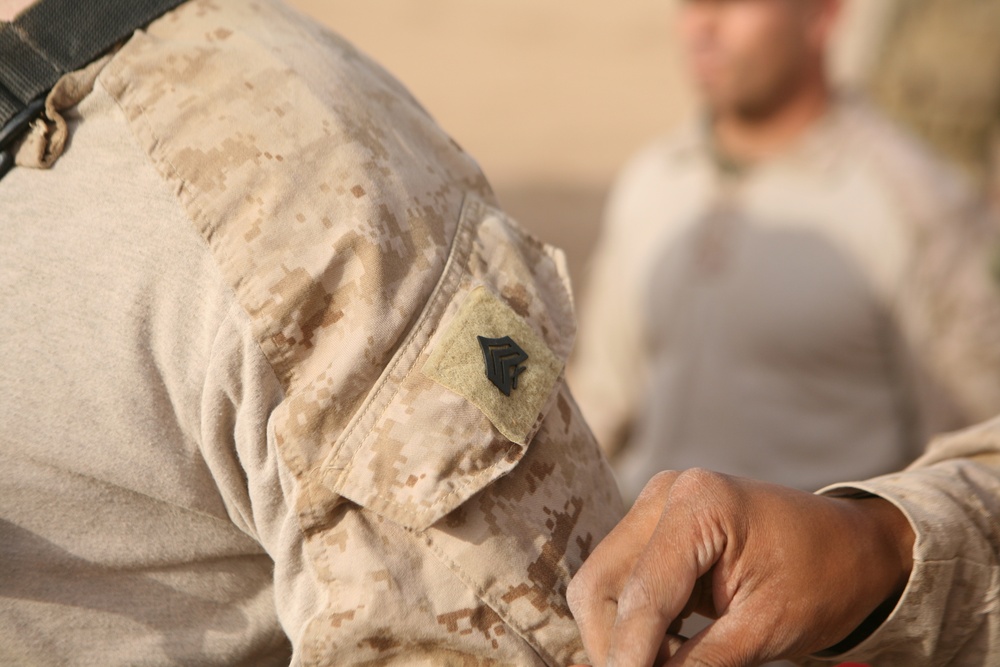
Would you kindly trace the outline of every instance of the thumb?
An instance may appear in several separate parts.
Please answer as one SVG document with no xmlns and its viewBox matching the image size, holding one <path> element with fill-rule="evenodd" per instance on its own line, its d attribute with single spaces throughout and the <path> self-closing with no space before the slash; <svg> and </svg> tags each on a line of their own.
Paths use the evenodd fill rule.
<svg viewBox="0 0 1000 667">
<path fill-rule="evenodd" d="M 774 657 L 765 655 L 767 639 L 760 634 L 760 626 L 737 612 L 725 614 L 705 629 L 683 644 L 664 667 L 755 667 Z"/>
</svg>

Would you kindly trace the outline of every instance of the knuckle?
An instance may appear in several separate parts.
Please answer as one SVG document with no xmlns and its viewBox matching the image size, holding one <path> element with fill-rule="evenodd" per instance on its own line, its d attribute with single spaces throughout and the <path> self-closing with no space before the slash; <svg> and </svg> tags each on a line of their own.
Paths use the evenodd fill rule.
<svg viewBox="0 0 1000 667">
<path fill-rule="evenodd" d="M 730 488 L 731 482 L 727 476 L 710 470 L 699 468 L 692 468 L 681 473 L 674 484 L 679 490 L 688 493 L 702 493 L 706 491 L 711 491 L 716 493 L 725 492 Z"/>
<path fill-rule="evenodd" d="M 652 495 L 657 496 L 661 495 L 673 486 L 675 482 L 683 473 L 675 471 L 662 471 L 655 474 L 645 486 L 639 497 Z"/>
<path fill-rule="evenodd" d="M 622 592 L 618 602 L 618 617 L 624 621 L 638 616 L 647 617 L 663 617 L 663 612 L 659 597 L 656 593 L 656 588 L 648 573 L 632 577 Z"/>
<path fill-rule="evenodd" d="M 684 481 L 707 483 L 713 483 L 723 476 L 720 474 L 708 469 L 695 467 L 684 471 L 680 474 Z"/>
<path fill-rule="evenodd" d="M 680 473 L 675 470 L 662 470 L 657 473 L 650 479 L 650 483 L 659 486 L 673 482 Z"/>
<path fill-rule="evenodd" d="M 662 471 L 655 474 L 651 479 L 650 483 L 659 486 L 669 485 L 673 483 L 681 473 L 677 471 L 667 470 L 669 471 Z"/>
</svg>

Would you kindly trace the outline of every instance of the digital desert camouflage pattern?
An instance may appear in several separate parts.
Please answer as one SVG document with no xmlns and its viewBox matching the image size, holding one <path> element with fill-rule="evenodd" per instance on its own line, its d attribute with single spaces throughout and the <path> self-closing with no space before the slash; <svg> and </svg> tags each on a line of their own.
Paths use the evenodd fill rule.
<svg viewBox="0 0 1000 667">
<path fill-rule="evenodd" d="M 1000 42 L 995 38 L 1000 31 L 1000 4 L 991 0 L 892 0 L 893 16 L 882 39 L 870 86 L 874 98 L 891 116 L 923 137 L 945 156 L 965 167 L 970 174 L 982 179 L 996 166 L 992 164 L 1000 119 Z"/>
<path fill-rule="evenodd" d="M 573 306 L 562 255 L 530 237 L 497 209 L 487 182 L 472 159 L 447 137 L 397 82 L 347 43 L 275 1 L 206 0 L 189 2 L 136 33 L 102 68 L 82 109 L 103 109 L 116 136 L 103 142 L 138 151 L 157 176 L 186 228 L 206 255 L 205 282 L 187 292 L 192 311 L 177 316 L 201 333 L 207 360 L 171 392 L 171 405 L 191 403 L 201 423 L 180 423 L 214 476 L 185 482 L 182 497 L 221 494 L 226 516 L 274 561 L 274 590 L 257 576 L 246 584 L 272 592 L 282 630 L 291 638 L 293 664 L 561 665 L 586 659 L 564 596 L 569 578 L 623 512 L 613 479 L 561 376 L 575 333 Z M 530 355 L 509 399 L 487 380 L 481 351 L 466 344 L 477 336 L 511 335 Z M 211 664 L 203 644 L 165 643 L 175 651 L 150 650 L 150 664 Z M 76 138 L 48 175 L 70 167 L 74 144 L 101 124 L 83 111 Z M 99 638 L 108 646 L 129 643 L 128 630 L 108 620 Z M 200 289 L 219 296 L 218 315 L 199 323 Z M 265 616 L 253 635 L 274 657 L 276 628 Z M 42 616 L 41 638 L 70 632 L 59 615 Z M 146 273 L 145 282 L 174 273 L 155 262 L 126 270 Z M 0 488 L 12 524 L 22 520 L 11 492 Z M 0 633 L 10 634 L 21 612 L 16 604 L 9 619 L 0 614 Z M 434 353 L 441 349 L 476 352 L 468 363 Z M 29 170 L 19 169 L 3 185 L 31 184 Z M 144 368 L 155 383 L 169 354 Z M 178 571 L 204 569 L 205 555 L 195 563 L 177 562 Z M 79 258 L 84 276 L 95 257 Z M 141 454 L 131 453 L 128 465 L 142 466 Z M 163 245 L 155 225 L 149 243 Z M 179 412 L 158 419 L 183 420 Z"/>
<path fill-rule="evenodd" d="M 863 482 L 839 485 L 823 490 L 827 495 L 848 496 L 861 492 L 882 496 L 895 504 L 907 516 L 916 533 L 913 573 L 898 605 L 886 622 L 864 642 L 844 655 L 828 658 L 833 663 L 848 661 L 888 667 L 968 667 L 996 664 L 1000 659 L 1000 418 L 935 440 L 925 455 L 906 471 Z"/>
</svg>

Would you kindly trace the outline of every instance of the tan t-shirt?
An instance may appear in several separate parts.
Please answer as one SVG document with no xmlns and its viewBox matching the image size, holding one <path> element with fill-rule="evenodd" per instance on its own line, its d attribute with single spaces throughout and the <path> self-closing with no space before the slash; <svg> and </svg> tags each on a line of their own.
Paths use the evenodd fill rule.
<svg viewBox="0 0 1000 667">
<path fill-rule="evenodd" d="M 661 470 L 703 467 L 813 490 L 840 480 L 864 478 L 900 468 L 915 458 L 931 435 L 971 424 L 1000 412 L 1000 286 L 991 272 L 997 249 L 997 227 L 984 205 L 957 176 L 861 103 L 844 98 L 790 151 L 736 174 L 719 168 L 705 133 L 695 127 L 648 147 L 625 169 L 612 196 L 595 263 L 572 380 L 585 414 L 602 444 L 614 451 L 623 443 L 616 464 L 625 495 L 634 498 L 652 475 Z"/>
<path fill-rule="evenodd" d="M 67 113 L 69 144 L 49 170 L 17 167 L 0 182 L 0 616 L 0 665 L 565 664 L 586 658 L 564 596 L 567 581 L 623 511 L 613 480 L 561 377 L 575 329 L 562 255 L 532 239 L 490 204 L 493 195 L 479 170 L 391 77 L 340 39 L 272 0 L 189 2 L 138 33 L 94 71 L 96 82 L 64 86 L 83 99 Z M 18 158 L 30 163 L 47 140 L 38 128 Z M 476 337 L 501 340 L 484 353 Z"/>
</svg>

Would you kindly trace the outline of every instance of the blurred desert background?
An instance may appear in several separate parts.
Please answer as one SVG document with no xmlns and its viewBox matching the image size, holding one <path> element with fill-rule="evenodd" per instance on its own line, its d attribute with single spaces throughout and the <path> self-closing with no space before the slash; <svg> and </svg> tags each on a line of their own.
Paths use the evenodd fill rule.
<svg viewBox="0 0 1000 667">
<path fill-rule="evenodd" d="M 600 0 L 505 0 L 501 3 L 470 0 L 291 0 L 292 4 L 353 42 L 400 78 L 445 129 L 481 163 L 505 209 L 541 239 L 565 249 L 578 293 L 585 286 L 587 259 L 597 236 L 603 202 L 618 169 L 643 143 L 676 127 L 694 113 L 693 93 L 685 84 L 680 58 L 671 36 L 675 0 L 632 0 L 614 5 Z M 873 54 L 864 52 L 864 32 L 878 29 L 878 11 L 871 8 L 872 0 L 857 0 L 848 7 L 834 65 L 838 78 L 849 83 L 857 81 Z M 869 3 L 863 15 L 860 3 Z"/>
</svg>

